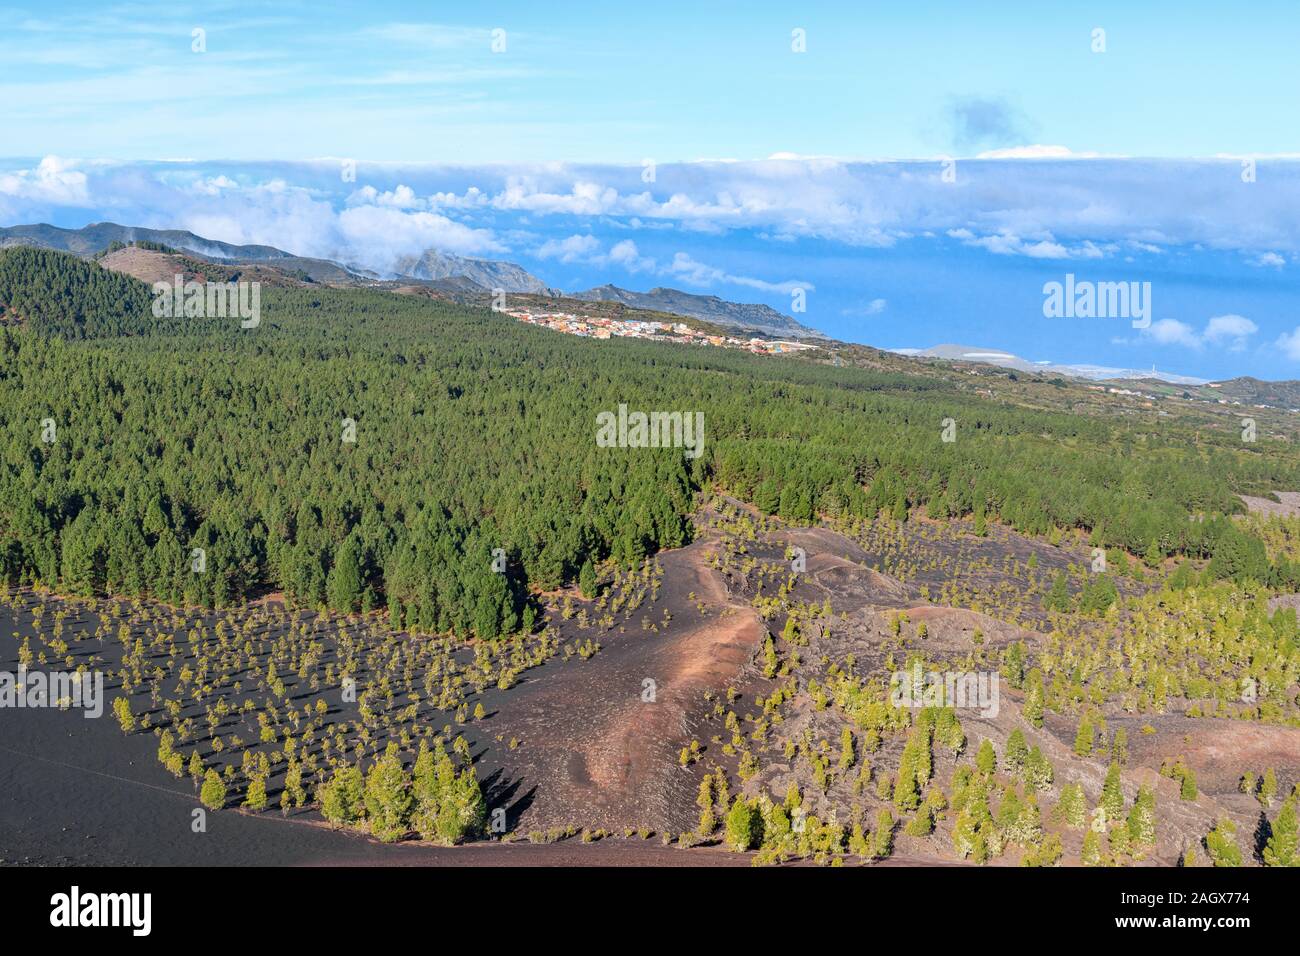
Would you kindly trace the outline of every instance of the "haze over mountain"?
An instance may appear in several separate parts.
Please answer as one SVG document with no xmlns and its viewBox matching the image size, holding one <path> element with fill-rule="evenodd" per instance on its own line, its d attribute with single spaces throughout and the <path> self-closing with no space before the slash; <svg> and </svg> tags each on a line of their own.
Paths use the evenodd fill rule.
<svg viewBox="0 0 1300 956">
<path fill-rule="evenodd" d="M 355 181 L 329 162 L 170 160 L 165 164 L 58 157 L 0 159 L 0 224 L 43 222 L 73 228 L 100 221 L 179 228 L 232 243 L 258 243 L 363 267 L 379 276 L 393 276 L 395 261 L 434 249 L 459 256 L 511 260 L 552 288 L 581 291 L 608 283 L 643 292 L 659 285 L 738 302 L 760 302 L 789 315 L 792 290 L 807 290 L 807 311 L 793 316 L 836 339 L 892 348 L 948 342 L 992 344 L 1022 356 L 1124 369 L 1166 368 L 1205 379 L 1293 379 L 1300 373 L 1300 341 L 1294 309 L 1300 276 L 1299 161 L 1270 159 L 1268 173 L 1243 191 L 1235 160 L 1081 158 L 1066 151 L 1036 158 L 1019 154 L 967 159 L 958 189 L 946 189 L 932 161 L 866 162 L 785 157 L 749 161 L 660 163 L 647 183 L 639 165 L 558 163 L 540 168 L 515 162 L 454 168 L 435 164 L 360 163 Z M 1043 316 L 1044 286 L 1072 275 L 1080 282 L 1151 282 L 1151 326 L 1136 329 L 1120 317 L 1064 321 Z M 1206 203 L 1189 212 L 1188 195 Z M 1115 215 L 1080 215 L 1101 208 Z"/>
<path fill-rule="evenodd" d="M 1164 371 L 1115 368 L 1088 364 L 1033 362 L 1004 350 L 946 343 L 923 349 L 902 348 L 889 350 L 897 354 L 920 358 L 936 358 L 952 361 L 967 361 L 1041 374 L 1055 374 L 1097 380 L 1126 379 L 1155 379 L 1173 384 L 1196 385 L 1204 384 L 1209 380 Z"/>
<path fill-rule="evenodd" d="M 266 245 L 238 245 L 204 238 L 184 230 L 167 230 L 121 225 L 110 222 L 99 222 L 77 229 L 66 229 L 43 223 L 0 227 L 0 248 L 13 245 L 27 245 L 66 251 L 83 256 L 91 256 L 115 242 L 126 243 L 141 241 L 153 242 L 211 257 L 246 260 L 264 260 L 297 258 L 291 253 Z"/>
<path fill-rule="evenodd" d="M 429 248 L 419 256 L 402 257 L 395 262 L 394 271 L 397 275 L 432 281 L 461 277 L 469 280 L 486 290 L 500 289 L 506 292 L 551 295 L 560 295 L 559 291 L 549 287 L 541 280 L 517 264 L 504 261 L 461 256 Z"/>
<path fill-rule="evenodd" d="M 234 244 L 207 239 L 188 231 L 142 228 L 104 222 L 67 230 L 44 223 L 0 228 L 0 246 L 29 245 L 71 252 L 85 258 L 99 254 L 114 243 L 151 242 L 204 257 L 232 263 L 265 263 L 306 273 L 318 281 L 339 282 L 380 279 L 378 273 L 330 259 L 300 257 L 272 246 Z M 701 319 L 733 330 L 776 336 L 825 337 L 818 332 L 765 305 L 738 303 L 707 295 L 696 295 L 669 288 L 656 288 L 643 293 L 606 285 L 570 295 L 579 300 L 620 302 L 633 307 Z M 500 289 L 508 293 L 561 297 L 566 293 L 550 286 L 518 264 L 506 261 L 462 256 L 430 248 L 420 255 L 399 258 L 387 278 L 416 280 L 443 291 L 472 294 Z"/>
<path fill-rule="evenodd" d="M 607 284 L 581 292 L 573 293 L 571 297 L 591 301 L 617 301 L 632 307 L 684 315 L 732 328 L 747 329 L 773 336 L 826 337 L 821 333 L 808 327 L 766 305 L 737 303 L 721 299 L 717 296 L 693 294 L 670 288 L 657 287 L 644 294 Z"/>
<path fill-rule="evenodd" d="M 150 242 L 228 264 L 261 264 L 328 284 L 367 284 L 383 278 L 414 281 L 445 293 L 470 296 L 500 289 L 510 293 L 623 304 L 629 307 L 699 319 L 733 331 L 777 337 L 828 338 L 824 334 L 764 304 L 742 303 L 661 286 L 642 293 L 609 283 L 569 294 L 549 285 L 522 266 L 509 261 L 463 256 L 436 249 L 398 259 L 392 272 L 386 275 L 331 259 L 303 257 L 270 245 L 230 243 L 212 240 L 186 230 L 160 229 L 99 222 L 75 230 L 43 223 L 0 227 L 0 247 L 27 245 L 66 251 L 88 258 L 105 251 L 114 243 Z M 946 343 L 926 348 L 897 348 L 887 350 L 904 356 L 986 364 L 1041 375 L 1060 375 L 1097 381 L 1144 380 L 1203 387 L 1212 380 L 1158 369 L 1137 369 L 1071 362 L 1035 362 L 1003 349 Z M 1268 381 L 1250 377 L 1237 377 L 1216 382 L 1218 396 L 1243 404 L 1262 404 L 1287 408 L 1300 407 L 1300 385 L 1293 381 Z"/>
</svg>

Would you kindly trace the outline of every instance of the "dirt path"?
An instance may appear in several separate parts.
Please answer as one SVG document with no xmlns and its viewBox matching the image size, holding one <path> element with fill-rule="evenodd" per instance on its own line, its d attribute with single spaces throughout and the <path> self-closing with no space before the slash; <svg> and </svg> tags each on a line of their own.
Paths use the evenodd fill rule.
<svg viewBox="0 0 1300 956">
<path fill-rule="evenodd" d="M 658 555 L 664 571 L 659 599 L 637 613 L 659 622 L 664 608 L 671 609 L 672 623 L 653 632 L 628 625 L 623 634 L 611 633 L 601 639 L 602 649 L 591 659 L 543 669 L 502 698 L 499 711 L 486 726 L 496 734 L 520 739 L 522 747 L 506 756 L 492 743 L 483 764 L 499 759 L 503 774 L 507 764 L 517 779 L 510 785 L 517 796 L 507 808 L 511 826 L 522 831 L 570 826 L 620 829 L 632 825 L 676 832 L 694 825 L 694 783 L 678 762 L 679 750 L 691 740 L 691 727 L 705 712 L 705 691 L 723 692 L 737 678 L 768 632 L 754 610 L 730 596 L 720 575 L 709 567 L 704 557 L 712 544 L 706 537 L 683 549 Z M 688 596 L 707 606 L 701 615 Z"/>
</svg>

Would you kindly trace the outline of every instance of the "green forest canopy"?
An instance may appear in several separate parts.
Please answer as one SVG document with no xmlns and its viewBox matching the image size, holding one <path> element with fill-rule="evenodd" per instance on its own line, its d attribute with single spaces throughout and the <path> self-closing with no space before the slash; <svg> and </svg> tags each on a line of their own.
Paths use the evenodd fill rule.
<svg viewBox="0 0 1300 956">
<path fill-rule="evenodd" d="M 707 483 L 802 522 L 819 512 L 861 516 L 925 505 L 933 516 L 992 515 L 1028 534 L 1045 534 L 1054 527 L 1087 529 L 1102 546 L 1215 559 L 1222 576 L 1297 579 L 1294 567 L 1268 565 L 1261 544 L 1228 520 L 1191 521 L 1191 513 L 1226 514 L 1241 510 L 1236 493 L 1300 487 L 1296 455 L 1275 444 L 1242 445 L 1212 431 L 1035 411 L 973 397 L 938 380 L 689 346 L 562 336 L 483 310 L 373 290 L 263 288 L 261 326 L 242 330 L 237 319 L 155 320 L 148 286 L 64 253 L 18 247 L 0 251 L 0 301 L 10 322 L 0 331 L 0 573 L 10 582 L 39 582 L 71 592 L 149 595 L 163 600 L 226 604 L 275 588 L 305 603 L 352 611 L 387 604 L 397 625 L 494 637 L 532 623 L 527 591 L 574 580 L 586 560 L 629 562 L 688 541 L 694 493 Z M 596 414 L 623 403 L 635 409 L 705 413 L 705 454 L 692 461 L 678 449 L 602 448 L 595 444 Z M 956 443 L 940 442 L 940 421 L 951 416 L 960 424 Z M 507 574 L 492 572 L 493 549 L 507 553 Z M 205 550 L 205 573 L 190 570 L 194 548 Z M 355 442 L 344 441 L 344 418 L 355 421 Z M 45 419 L 54 421 L 56 441 L 46 441 Z"/>
</svg>

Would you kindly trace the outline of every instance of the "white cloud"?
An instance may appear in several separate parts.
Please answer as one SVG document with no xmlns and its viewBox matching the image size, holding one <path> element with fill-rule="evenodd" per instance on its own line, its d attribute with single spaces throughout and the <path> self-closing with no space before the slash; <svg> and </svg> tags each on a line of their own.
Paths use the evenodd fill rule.
<svg viewBox="0 0 1300 956">
<path fill-rule="evenodd" d="M 1201 337 L 1206 343 L 1214 345 L 1225 343 L 1232 352 L 1245 350 L 1247 339 L 1258 331 L 1256 323 L 1242 316 L 1234 314 L 1211 317 Z"/>
<path fill-rule="evenodd" d="M 1278 349 L 1289 358 L 1296 361 L 1300 361 L 1300 325 L 1296 329 L 1289 333 L 1284 333 L 1279 336 L 1275 343 Z"/>
<path fill-rule="evenodd" d="M 431 247 L 464 255 L 507 251 L 486 229 L 475 229 L 436 213 L 424 212 L 406 212 L 397 209 L 375 206 L 361 206 L 347 209 L 338 214 L 337 227 L 347 247 L 365 249 L 371 261 L 396 258 L 403 255 L 417 254 Z"/>
<path fill-rule="evenodd" d="M 977 154 L 976 159 L 1062 159 L 1073 158 L 1078 159 L 1095 158 L 1098 154 L 1091 152 L 1075 153 L 1067 147 L 1060 145 L 1049 145 L 1035 144 L 989 150 Z"/>
<path fill-rule="evenodd" d="M 427 207 L 428 203 L 417 196 L 412 188 L 399 183 L 393 190 L 381 192 L 369 185 L 363 186 L 346 199 L 347 205 L 377 205 L 400 209 L 422 209 Z"/>
<path fill-rule="evenodd" d="M 1229 249 L 1272 269 L 1300 255 L 1300 162 L 1278 161 L 1268 177 L 1248 189 L 1222 188 L 1236 177 L 1236 162 L 1066 158 L 1056 147 L 1033 146 L 1001 151 L 991 159 L 958 162 L 956 183 L 943 181 L 941 162 L 856 162 L 793 156 L 758 162 L 660 163 L 654 184 L 642 181 L 642 167 L 559 163 L 470 166 L 360 163 L 357 186 L 340 184 L 337 161 L 288 164 L 183 162 L 111 165 L 49 157 L 34 165 L 0 161 L 0 218 L 10 223 L 52 220 L 60 207 L 87 211 L 90 216 L 151 226 L 220 229 L 212 238 L 269 243 L 303 255 L 338 256 L 383 269 L 361 242 L 376 242 L 379 256 L 428 238 L 460 253 L 494 253 L 603 230 L 714 233 L 745 229 L 765 243 L 818 239 L 881 249 L 919 237 L 946 236 L 993 255 L 1056 261 Z M 617 244 L 611 248 L 561 251 L 554 256 L 599 257 L 632 271 L 674 275 L 702 283 L 725 281 L 706 265 L 651 258 Z M 741 276 L 756 288 L 788 288 L 791 284 Z"/>
<path fill-rule="evenodd" d="M 533 254 L 539 259 L 556 259 L 564 263 L 580 262 L 594 266 L 617 265 L 629 273 L 655 271 L 657 262 L 652 258 L 641 255 L 635 242 L 629 239 L 616 242 L 605 252 L 601 243 L 596 237 L 586 234 L 575 234 L 563 239 L 548 239 L 534 250 Z"/>
<path fill-rule="evenodd" d="M 564 263 L 590 260 L 601 247 L 599 240 L 590 235 L 579 235 L 575 234 L 563 239 L 552 239 L 545 242 L 534 252 L 537 257 L 543 259 L 557 259 Z"/>
<path fill-rule="evenodd" d="M 1162 319 L 1152 323 L 1150 327 L 1143 330 L 1143 334 L 1150 337 L 1160 344 L 1177 344 L 1192 348 L 1200 348 L 1202 342 L 1193 327 L 1183 322 L 1173 319 Z"/>
<path fill-rule="evenodd" d="M 641 256 L 634 241 L 630 240 L 622 240 L 611 247 L 607 258 L 611 262 L 618 264 L 630 272 L 650 271 L 655 268 L 655 262 L 653 258 Z"/>
<path fill-rule="evenodd" d="M 1251 264 L 1261 267 L 1269 267 L 1281 269 L 1286 265 L 1286 259 L 1282 256 L 1274 252 L 1269 251 L 1260 254 L 1251 260 Z"/>
<path fill-rule="evenodd" d="M 968 246 L 980 248 L 998 255 L 1018 255 L 1039 259 L 1092 259 L 1104 257 L 1107 252 L 1089 240 L 1069 249 L 1049 236 L 1034 240 L 1027 240 L 1008 232 L 982 236 L 977 236 L 967 228 L 949 229 L 947 234 Z"/>
<path fill-rule="evenodd" d="M 842 315 L 854 317 L 864 317 L 876 315 L 883 313 L 886 309 L 888 305 L 887 300 L 883 298 L 876 298 L 860 306 L 840 310 Z"/>
<path fill-rule="evenodd" d="M 219 195 L 223 190 L 239 188 L 239 184 L 225 175 L 218 175 L 211 177 L 201 178 L 195 181 L 191 188 L 196 192 L 214 196 Z"/>
<path fill-rule="evenodd" d="M 1189 324 L 1175 319 L 1162 319 L 1152 323 L 1150 327 L 1142 330 L 1137 340 L 1111 341 L 1115 344 L 1135 344 L 1144 341 L 1153 341 L 1162 345 L 1178 345 L 1198 350 L 1207 345 L 1226 347 L 1229 351 L 1238 352 L 1246 348 L 1249 338 L 1259 330 L 1255 322 L 1236 314 L 1226 314 L 1211 318 L 1200 332 Z"/>
<path fill-rule="evenodd" d="M 687 253 L 677 252 L 665 272 L 689 284 L 701 287 L 708 287 L 718 283 L 722 283 L 743 286 L 766 292 L 790 294 L 797 289 L 811 290 L 815 287 L 810 283 L 791 280 L 777 283 L 750 277 L 731 274 L 723 270 L 698 261 Z"/>
<path fill-rule="evenodd" d="M 547 214 L 598 215 L 615 211 L 621 201 L 617 189 L 588 181 L 574 182 L 570 191 L 566 194 L 547 192 L 537 187 L 536 183 L 525 177 L 511 177 L 504 189 L 490 201 L 496 209 L 543 213 Z"/>
<path fill-rule="evenodd" d="M 79 205 L 88 201 L 87 175 L 76 168 L 76 162 L 55 156 L 45 156 L 34 170 L 22 170 L 0 175 L 0 194 L 20 199 L 59 205 Z"/>
</svg>

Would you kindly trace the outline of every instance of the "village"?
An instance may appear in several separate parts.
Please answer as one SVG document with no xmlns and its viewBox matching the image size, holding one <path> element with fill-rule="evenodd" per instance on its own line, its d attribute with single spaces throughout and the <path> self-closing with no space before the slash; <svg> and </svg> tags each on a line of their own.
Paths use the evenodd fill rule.
<svg viewBox="0 0 1300 956">
<path fill-rule="evenodd" d="M 582 316 L 561 312 L 538 312 L 522 309 L 508 310 L 504 313 L 522 322 L 547 328 L 568 334 L 599 339 L 627 337 L 741 349 L 758 354 L 781 354 L 815 349 L 819 346 L 792 341 L 774 340 L 760 337 L 744 338 L 706 332 L 681 322 L 652 321 L 591 316 Z"/>
</svg>

